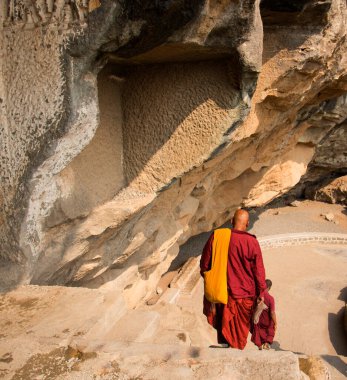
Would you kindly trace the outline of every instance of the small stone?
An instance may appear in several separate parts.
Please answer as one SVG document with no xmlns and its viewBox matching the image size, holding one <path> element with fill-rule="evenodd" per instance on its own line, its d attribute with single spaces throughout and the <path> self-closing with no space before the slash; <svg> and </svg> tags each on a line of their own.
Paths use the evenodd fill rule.
<svg viewBox="0 0 347 380">
<path fill-rule="evenodd" d="M 163 293 L 163 289 L 161 287 L 157 287 L 156 289 L 156 293 L 159 295 L 161 295 Z"/>
<path fill-rule="evenodd" d="M 335 220 L 334 223 L 337 225 L 339 225 L 339 221 Z"/>
<path fill-rule="evenodd" d="M 272 214 L 275 215 L 279 215 L 281 213 L 278 211 L 276 211 Z"/>
<path fill-rule="evenodd" d="M 70 370 L 76 363 L 77 362 L 80 360 L 77 358 L 72 358 L 68 360 L 66 364 L 66 365 Z"/>
<path fill-rule="evenodd" d="M 289 204 L 289 205 L 293 207 L 299 207 L 300 206 L 300 202 L 296 200 L 292 202 Z"/>
<path fill-rule="evenodd" d="M 159 297 L 156 296 L 152 297 L 148 300 L 146 302 L 147 305 L 150 306 L 155 305 L 158 300 L 158 298 Z"/>
<path fill-rule="evenodd" d="M 328 221 L 333 221 L 334 217 L 334 214 L 330 213 L 326 213 L 328 214 L 324 214 L 325 219 Z"/>
</svg>

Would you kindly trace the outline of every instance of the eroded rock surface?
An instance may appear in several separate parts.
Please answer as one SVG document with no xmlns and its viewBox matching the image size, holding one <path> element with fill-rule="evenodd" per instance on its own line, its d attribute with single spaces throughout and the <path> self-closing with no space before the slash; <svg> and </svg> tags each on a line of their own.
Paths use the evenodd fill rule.
<svg viewBox="0 0 347 380">
<path fill-rule="evenodd" d="M 316 188 L 315 187 L 306 189 L 305 194 L 308 197 L 320 201 L 331 203 L 338 203 L 342 204 L 347 205 L 347 176 L 343 176 L 334 180 L 322 187 Z"/>
<path fill-rule="evenodd" d="M 1 10 L 1 165 L 2 181 L 0 198 L 1 280 L 3 288 L 22 282 L 40 284 L 61 284 L 114 287 L 131 306 L 150 291 L 178 253 L 179 247 L 190 237 L 224 223 L 238 206 L 261 206 L 299 185 L 302 194 L 307 183 L 305 175 L 316 181 L 323 175 L 322 167 L 331 174 L 345 169 L 345 133 L 347 77 L 346 50 L 346 4 L 343 0 L 291 2 L 266 1 L 220 2 L 172 0 L 167 2 L 85 1 L 33 1 L 29 3 L 4 1 Z"/>
</svg>

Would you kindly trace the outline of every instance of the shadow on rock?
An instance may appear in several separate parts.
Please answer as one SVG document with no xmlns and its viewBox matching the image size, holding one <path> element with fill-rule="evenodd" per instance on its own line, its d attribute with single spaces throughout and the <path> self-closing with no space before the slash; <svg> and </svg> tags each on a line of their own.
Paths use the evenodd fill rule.
<svg viewBox="0 0 347 380">
<path fill-rule="evenodd" d="M 337 354 L 347 356 L 347 338 L 346 334 L 344 330 L 344 319 L 345 307 L 342 307 L 337 314 L 331 313 L 328 314 L 328 327 L 330 340 Z"/>
<path fill-rule="evenodd" d="M 331 355 L 322 355 L 321 357 L 328 363 L 333 367 L 336 369 L 345 376 L 347 377 L 347 365 L 340 357 Z"/>
<path fill-rule="evenodd" d="M 281 348 L 280 343 L 278 341 L 274 341 L 271 345 L 272 346 L 270 347 L 276 351 L 289 351 L 291 350 L 288 350 Z M 304 355 L 304 353 L 300 352 L 294 352 L 292 351 L 294 354 L 299 355 Z"/>
</svg>

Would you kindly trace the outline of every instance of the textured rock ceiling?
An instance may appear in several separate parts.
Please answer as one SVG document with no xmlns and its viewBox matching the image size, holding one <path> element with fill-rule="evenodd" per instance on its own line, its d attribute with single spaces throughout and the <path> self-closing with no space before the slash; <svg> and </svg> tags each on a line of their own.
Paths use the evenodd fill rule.
<svg viewBox="0 0 347 380">
<path fill-rule="evenodd" d="M 0 107 L 2 180 L 0 197 L 1 287 L 6 288 L 20 282 L 114 287 L 131 304 L 148 292 L 178 253 L 180 247 L 189 237 L 220 225 L 240 206 L 261 206 L 290 191 L 303 195 L 308 181 L 317 183 L 328 175 L 334 177 L 345 173 L 346 94 L 347 88 L 346 40 L 346 2 L 341 0 L 323 1 L 201 1 L 93 1 L 87 2 L 33 1 L 31 6 L 16 0 L 14 8 L 6 1 L 1 9 Z"/>
</svg>

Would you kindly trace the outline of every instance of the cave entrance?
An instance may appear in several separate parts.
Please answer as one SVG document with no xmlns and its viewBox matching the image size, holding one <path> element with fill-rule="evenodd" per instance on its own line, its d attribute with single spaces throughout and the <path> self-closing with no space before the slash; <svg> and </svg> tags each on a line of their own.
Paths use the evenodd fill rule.
<svg viewBox="0 0 347 380">
<path fill-rule="evenodd" d="M 325 1 L 317 2 L 313 2 L 309 0 L 261 0 L 260 5 L 261 16 L 265 27 L 270 26 L 281 26 L 290 27 L 296 25 L 300 25 L 301 28 L 320 26 L 327 22 L 326 15 L 331 6 L 331 2 Z"/>
</svg>

